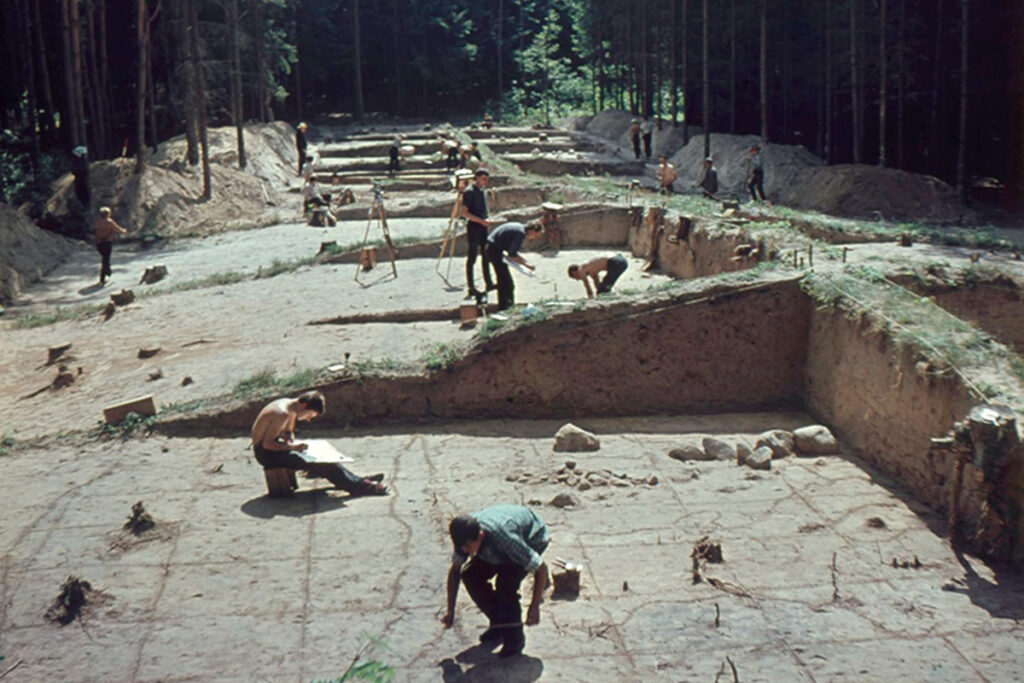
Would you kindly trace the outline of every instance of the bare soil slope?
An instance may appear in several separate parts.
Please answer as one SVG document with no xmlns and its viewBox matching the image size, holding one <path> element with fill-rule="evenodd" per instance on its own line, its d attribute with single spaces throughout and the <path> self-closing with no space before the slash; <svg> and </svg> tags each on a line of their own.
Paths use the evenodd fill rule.
<svg viewBox="0 0 1024 683">
<path fill-rule="evenodd" d="M 0 302 L 9 302 L 17 298 L 28 284 L 38 281 L 47 273 L 65 261 L 79 246 L 72 240 L 39 228 L 28 218 L 7 204 L 0 203 Z"/>
</svg>

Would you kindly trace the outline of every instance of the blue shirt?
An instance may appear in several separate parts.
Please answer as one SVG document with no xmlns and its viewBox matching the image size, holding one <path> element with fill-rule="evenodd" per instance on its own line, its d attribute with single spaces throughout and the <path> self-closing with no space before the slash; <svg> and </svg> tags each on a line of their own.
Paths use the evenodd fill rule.
<svg viewBox="0 0 1024 683">
<path fill-rule="evenodd" d="M 492 231 L 487 238 L 488 243 L 493 244 L 501 250 L 506 252 L 510 256 L 516 256 L 525 238 L 525 228 L 522 223 L 510 222 L 502 225 Z"/>
<path fill-rule="evenodd" d="M 471 515 L 479 522 L 484 534 L 477 556 L 481 560 L 493 565 L 514 565 L 522 568 L 528 573 L 536 572 L 542 562 L 541 555 L 546 549 L 550 539 L 546 525 L 532 510 L 524 506 L 507 504 L 489 507 Z M 453 561 L 461 565 L 467 557 L 457 550 L 453 556 Z"/>
</svg>

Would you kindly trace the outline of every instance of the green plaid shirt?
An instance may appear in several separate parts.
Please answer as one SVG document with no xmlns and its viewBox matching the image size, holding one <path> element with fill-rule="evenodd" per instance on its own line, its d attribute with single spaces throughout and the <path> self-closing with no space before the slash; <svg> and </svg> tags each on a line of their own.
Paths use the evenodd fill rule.
<svg viewBox="0 0 1024 683">
<path fill-rule="evenodd" d="M 515 565 L 521 567 L 528 573 L 534 573 L 542 564 L 541 555 L 547 548 L 550 538 L 546 525 L 533 511 L 524 506 L 508 504 L 493 506 L 472 514 L 485 533 L 477 557 L 482 561 L 495 565 Z M 457 551 L 452 559 L 460 564 L 468 558 Z"/>
</svg>

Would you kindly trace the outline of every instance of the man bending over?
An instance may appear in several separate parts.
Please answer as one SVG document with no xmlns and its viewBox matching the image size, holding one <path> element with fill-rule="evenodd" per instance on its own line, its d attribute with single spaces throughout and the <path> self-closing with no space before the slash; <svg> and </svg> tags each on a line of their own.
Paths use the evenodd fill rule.
<svg viewBox="0 0 1024 683">
<path fill-rule="evenodd" d="M 620 253 L 610 257 L 605 257 L 596 258 L 582 265 L 574 264 L 569 266 L 568 273 L 570 278 L 581 280 L 585 286 L 588 298 L 593 298 L 594 295 L 588 278 L 592 280 L 598 294 L 610 292 L 616 281 L 627 268 L 627 260 Z M 604 277 L 599 280 L 599 273 L 605 272 Z"/>
</svg>

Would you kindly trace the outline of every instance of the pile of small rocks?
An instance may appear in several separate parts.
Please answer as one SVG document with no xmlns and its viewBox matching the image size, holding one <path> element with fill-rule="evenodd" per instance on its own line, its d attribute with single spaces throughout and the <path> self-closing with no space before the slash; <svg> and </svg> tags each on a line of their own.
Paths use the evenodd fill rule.
<svg viewBox="0 0 1024 683">
<path fill-rule="evenodd" d="M 719 460 L 734 461 L 739 465 L 745 465 L 753 469 L 770 470 L 772 460 L 796 455 L 808 457 L 839 454 L 839 446 L 834 436 L 827 427 L 820 425 L 812 425 L 792 431 L 777 429 L 765 431 L 757 437 L 753 449 L 746 443 L 742 441 L 732 444 L 713 437 L 704 438 L 701 445 L 685 444 L 668 452 L 669 457 L 682 461 L 714 461 Z"/>
</svg>

